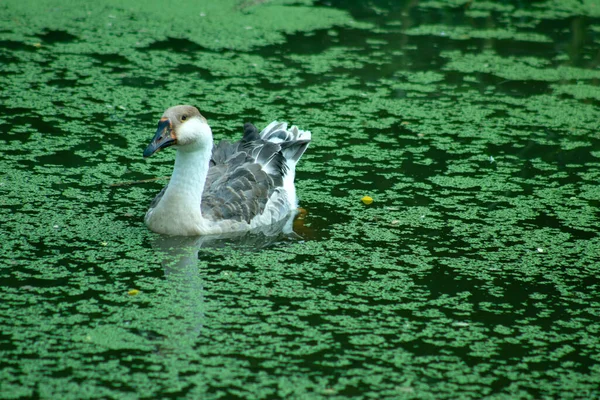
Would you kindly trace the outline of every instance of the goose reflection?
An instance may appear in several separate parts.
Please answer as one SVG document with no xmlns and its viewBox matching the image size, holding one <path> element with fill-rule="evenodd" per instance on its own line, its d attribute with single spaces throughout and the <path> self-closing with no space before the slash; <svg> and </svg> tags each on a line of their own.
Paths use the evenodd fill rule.
<svg viewBox="0 0 600 400">
<path fill-rule="evenodd" d="M 293 231 L 295 214 L 279 223 L 244 233 L 229 233 L 217 235 L 195 237 L 183 236 L 157 236 L 152 243 L 153 249 L 158 253 L 166 280 L 163 290 L 165 298 L 161 303 L 164 326 L 161 329 L 164 341 L 159 346 L 159 352 L 163 354 L 191 350 L 201 334 L 205 319 L 204 285 L 201 271 L 211 256 L 210 249 L 230 249 L 237 252 L 257 252 L 267 248 L 301 240 L 303 238 Z M 204 255 L 202 250 L 207 250 Z"/>
</svg>

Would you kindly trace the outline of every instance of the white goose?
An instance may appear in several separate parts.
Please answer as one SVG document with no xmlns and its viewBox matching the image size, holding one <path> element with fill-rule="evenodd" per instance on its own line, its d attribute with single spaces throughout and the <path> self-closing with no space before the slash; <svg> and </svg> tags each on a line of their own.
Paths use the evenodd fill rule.
<svg viewBox="0 0 600 400">
<path fill-rule="evenodd" d="M 194 106 L 180 105 L 167 109 L 160 120 L 153 140 L 143 153 L 146 158 L 163 148 L 174 146 L 177 150 L 173 172 L 169 183 L 153 200 L 145 217 L 145 223 L 152 231 L 163 234 L 182 236 L 206 235 L 245 231 L 269 225 L 284 219 L 297 211 L 297 201 L 294 182 L 296 164 L 309 145 L 311 138 L 310 131 L 301 131 L 295 125 L 288 131 L 286 123 L 271 122 L 260 134 L 253 124 L 245 124 L 243 138 L 235 143 L 223 141 L 213 146 L 212 131 L 206 120 Z"/>
</svg>

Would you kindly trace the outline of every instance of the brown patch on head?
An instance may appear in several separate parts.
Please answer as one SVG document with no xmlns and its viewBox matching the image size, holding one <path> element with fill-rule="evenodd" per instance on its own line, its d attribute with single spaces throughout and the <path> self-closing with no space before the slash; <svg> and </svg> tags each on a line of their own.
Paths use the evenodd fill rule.
<svg viewBox="0 0 600 400">
<path fill-rule="evenodd" d="M 169 120 L 170 134 L 171 138 L 177 140 L 179 145 L 179 138 L 178 138 L 181 126 L 188 121 L 196 119 L 201 121 L 206 124 L 207 124 L 206 118 L 202 116 L 196 107 L 189 105 L 179 105 L 168 108 L 165 112 L 160 120 Z"/>
<path fill-rule="evenodd" d="M 174 128 L 188 120 L 195 117 L 198 117 L 206 123 L 206 118 L 204 118 L 196 107 L 189 105 L 177 105 L 166 110 L 164 114 L 163 113 L 163 118 L 168 118 L 172 123 Z"/>
</svg>

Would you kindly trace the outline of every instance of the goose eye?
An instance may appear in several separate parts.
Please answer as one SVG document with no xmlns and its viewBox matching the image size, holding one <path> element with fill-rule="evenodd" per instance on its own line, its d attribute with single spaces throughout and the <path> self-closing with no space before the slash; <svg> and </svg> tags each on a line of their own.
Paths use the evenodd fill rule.
<svg viewBox="0 0 600 400">
<path fill-rule="evenodd" d="M 187 118 L 186 114 L 185 116 L 184 114 L 181 118 L 182 121 L 185 121 Z"/>
</svg>

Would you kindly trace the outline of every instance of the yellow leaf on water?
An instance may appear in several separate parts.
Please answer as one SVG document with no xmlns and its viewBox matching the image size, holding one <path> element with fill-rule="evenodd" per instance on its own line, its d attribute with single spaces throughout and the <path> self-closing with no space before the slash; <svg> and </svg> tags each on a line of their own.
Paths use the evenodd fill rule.
<svg viewBox="0 0 600 400">
<path fill-rule="evenodd" d="M 138 295 L 141 292 L 137 289 L 132 289 L 128 291 L 128 294 L 132 296 Z"/>
<path fill-rule="evenodd" d="M 373 198 L 369 196 L 363 196 L 361 200 L 364 204 L 369 205 L 373 203 Z"/>
</svg>

